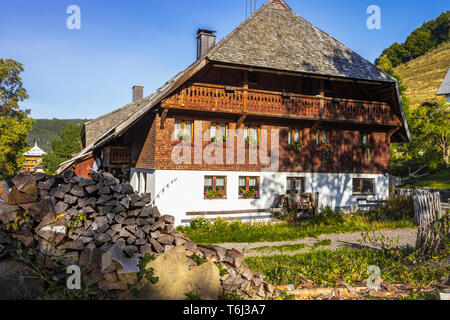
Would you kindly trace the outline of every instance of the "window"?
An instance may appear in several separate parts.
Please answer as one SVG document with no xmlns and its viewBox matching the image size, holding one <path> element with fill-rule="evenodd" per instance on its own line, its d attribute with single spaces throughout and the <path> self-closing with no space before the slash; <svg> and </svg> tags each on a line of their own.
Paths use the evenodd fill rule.
<svg viewBox="0 0 450 320">
<path fill-rule="evenodd" d="M 226 177 L 222 176 L 205 176 L 204 181 L 204 198 L 207 199 L 225 199 L 226 197 L 226 181 L 227 181 Z"/>
<path fill-rule="evenodd" d="M 193 121 L 177 120 L 175 120 L 173 141 L 182 141 L 191 142 L 193 139 L 193 134 L 194 130 Z"/>
<path fill-rule="evenodd" d="M 227 138 L 227 134 L 228 128 L 226 124 L 222 123 L 211 123 L 211 130 L 210 132 L 211 142 L 226 142 Z"/>
<path fill-rule="evenodd" d="M 290 145 L 294 143 L 303 143 L 304 141 L 304 134 L 303 129 L 293 128 L 289 128 L 288 141 L 289 145 Z"/>
<path fill-rule="evenodd" d="M 260 194 L 260 178 L 258 177 L 239 177 L 239 197 L 242 199 L 254 199 L 259 198 Z"/>
<path fill-rule="evenodd" d="M 323 144 L 329 143 L 329 133 L 327 131 L 323 130 L 319 130 L 317 133 L 317 143 L 318 145 Z"/>
<path fill-rule="evenodd" d="M 244 138 L 246 143 L 250 145 L 255 145 L 259 144 L 259 132 L 258 127 L 245 125 L 244 130 Z"/>
<path fill-rule="evenodd" d="M 370 134 L 368 133 L 361 133 L 360 136 L 360 141 L 361 145 L 369 145 L 370 143 Z"/>
<path fill-rule="evenodd" d="M 288 177 L 287 180 L 286 193 L 289 194 L 295 194 L 304 193 L 305 191 L 305 178 L 303 177 Z"/>
<path fill-rule="evenodd" d="M 353 179 L 353 194 L 358 195 L 371 195 L 375 194 L 375 179 L 371 179 L 355 178 L 357 179 Z"/>
</svg>

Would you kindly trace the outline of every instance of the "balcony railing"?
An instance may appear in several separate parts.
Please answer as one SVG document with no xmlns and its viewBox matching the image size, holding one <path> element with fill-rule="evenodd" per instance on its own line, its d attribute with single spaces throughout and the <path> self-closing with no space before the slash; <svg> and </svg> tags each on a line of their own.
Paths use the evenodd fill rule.
<svg viewBox="0 0 450 320">
<path fill-rule="evenodd" d="M 195 84 L 181 90 L 170 97 L 163 103 L 164 107 L 240 114 L 248 114 L 283 117 L 289 118 L 346 121 L 392 125 L 399 125 L 400 121 L 388 104 L 380 102 L 374 102 L 313 96 L 256 90 L 203 84 Z"/>
<path fill-rule="evenodd" d="M 102 164 L 104 167 L 108 167 L 126 165 L 130 164 L 130 150 L 129 148 L 119 147 L 108 147 L 103 149 L 103 155 Z"/>
</svg>

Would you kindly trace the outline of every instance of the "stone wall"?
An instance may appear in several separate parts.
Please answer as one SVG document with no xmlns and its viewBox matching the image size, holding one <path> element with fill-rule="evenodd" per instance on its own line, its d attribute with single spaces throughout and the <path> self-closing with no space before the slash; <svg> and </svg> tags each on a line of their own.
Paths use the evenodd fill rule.
<svg viewBox="0 0 450 320">
<path fill-rule="evenodd" d="M 243 262 L 244 254 L 235 250 L 227 250 L 218 246 L 199 246 L 174 228 L 174 216 L 160 214 L 158 207 L 151 207 L 149 196 L 136 194 L 129 183 L 121 184 L 119 180 L 107 173 L 91 173 L 91 179 L 80 178 L 70 171 L 63 175 L 51 176 L 40 174 L 34 176 L 29 173 L 20 174 L 13 179 L 14 185 L 10 190 L 5 183 L 0 183 L 0 197 L 5 202 L 0 202 L 0 227 L 4 228 L 10 237 L 20 241 L 25 247 L 33 249 L 41 255 L 50 258 L 53 264 L 76 265 L 81 267 L 84 286 L 95 286 L 108 293 L 119 291 L 129 291 L 138 284 L 139 260 L 147 254 L 153 255 L 157 258 L 177 247 L 184 247 L 190 268 L 197 267 L 199 258 L 215 263 L 227 272 L 221 274 L 221 292 L 236 291 L 251 299 L 267 299 L 274 294 L 274 287 L 264 281 L 263 275 L 253 272 Z"/>
</svg>

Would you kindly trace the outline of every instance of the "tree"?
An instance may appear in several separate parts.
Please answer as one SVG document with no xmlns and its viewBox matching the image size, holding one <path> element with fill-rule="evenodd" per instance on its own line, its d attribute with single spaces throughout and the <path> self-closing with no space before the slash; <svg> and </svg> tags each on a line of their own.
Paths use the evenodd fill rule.
<svg viewBox="0 0 450 320">
<path fill-rule="evenodd" d="M 399 175 L 403 175 L 407 173 L 408 168 L 411 164 L 412 158 L 410 152 L 411 144 L 391 144 L 391 170 L 394 174 Z M 397 79 L 401 96 L 402 103 L 406 121 L 410 126 L 411 122 L 411 117 L 410 104 L 408 99 L 405 94 L 407 88 L 404 84 L 402 79 L 400 75 L 396 73 L 391 61 L 387 55 L 382 55 L 377 61 L 377 67 L 393 77 Z"/>
<path fill-rule="evenodd" d="M 59 137 L 52 140 L 52 151 L 43 156 L 43 168 L 47 174 L 54 174 L 56 170 L 60 167 L 61 163 L 70 160 L 74 156 L 81 151 L 82 147 L 80 135 L 83 127 L 83 124 L 76 125 L 71 122 L 66 128 L 64 132 Z"/>
<path fill-rule="evenodd" d="M 386 55 L 394 67 L 396 67 L 401 64 L 409 61 L 423 54 L 445 42 L 450 41 L 450 10 L 442 13 L 439 17 L 434 20 L 431 20 L 425 23 L 411 33 L 403 44 L 395 43 L 382 52 L 381 57 Z M 377 65 L 380 58 L 375 61 Z"/>
<path fill-rule="evenodd" d="M 419 148 L 426 149 L 430 155 L 436 154 L 439 161 L 436 165 L 436 167 L 440 165 L 443 162 L 448 169 L 450 166 L 450 106 L 445 103 L 440 104 L 434 103 L 424 103 L 414 111 L 413 115 L 414 125 L 414 132 L 419 144 Z"/>
<path fill-rule="evenodd" d="M 0 59 L 0 181 L 18 173 L 24 161 L 24 153 L 29 150 L 29 146 L 27 142 L 27 137 L 32 127 L 34 120 L 29 117 L 30 110 L 20 110 L 19 103 L 29 98 L 26 90 L 23 88 L 23 84 L 20 75 L 24 70 L 22 64 L 13 60 L 7 59 Z"/>
</svg>

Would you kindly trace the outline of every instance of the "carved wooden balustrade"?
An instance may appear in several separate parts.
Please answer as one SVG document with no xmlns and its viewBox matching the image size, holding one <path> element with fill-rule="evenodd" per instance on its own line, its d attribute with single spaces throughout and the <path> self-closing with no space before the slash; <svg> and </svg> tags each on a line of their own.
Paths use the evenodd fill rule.
<svg viewBox="0 0 450 320">
<path fill-rule="evenodd" d="M 337 121 L 352 121 L 356 122 L 382 124 L 396 126 L 401 124 L 400 120 L 393 114 L 389 105 L 381 102 L 373 102 L 302 95 L 231 87 L 203 84 L 195 84 L 184 88 L 174 94 L 163 102 L 163 107 L 172 108 L 178 108 L 190 110 L 200 110 L 225 113 L 245 114 L 271 116 L 302 119 Z"/>
<path fill-rule="evenodd" d="M 131 155 L 130 150 L 130 148 L 120 147 L 108 147 L 103 149 L 103 160 L 102 165 L 105 167 L 119 166 L 126 165 L 130 164 Z"/>
</svg>

